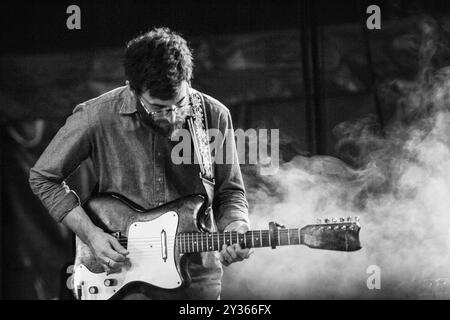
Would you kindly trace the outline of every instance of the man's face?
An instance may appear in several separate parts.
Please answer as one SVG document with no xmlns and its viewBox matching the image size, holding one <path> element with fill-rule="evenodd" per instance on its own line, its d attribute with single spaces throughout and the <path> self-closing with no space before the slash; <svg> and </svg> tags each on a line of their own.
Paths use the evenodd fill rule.
<svg viewBox="0 0 450 320">
<path fill-rule="evenodd" d="M 185 122 L 190 110 L 189 87 L 188 82 L 184 80 L 176 92 L 178 92 L 173 99 L 167 100 L 161 100 L 155 97 L 151 96 L 151 92 L 149 90 L 145 91 L 139 96 L 139 100 L 151 117 L 151 120 L 157 128 L 158 128 L 164 133 L 170 135 L 176 130 L 181 128 Z"/>
</svg>

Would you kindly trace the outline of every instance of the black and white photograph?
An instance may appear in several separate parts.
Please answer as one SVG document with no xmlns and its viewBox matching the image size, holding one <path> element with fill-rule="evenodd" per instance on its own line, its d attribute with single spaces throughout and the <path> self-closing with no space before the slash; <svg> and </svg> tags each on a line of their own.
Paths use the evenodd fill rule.
<svg viewBox="0 0 450 320">
<path fill-rule="evenodd" d="M 178 319 L 247 316 L 264 318 L 275 312 L 269 301 L 298 300 L 450 300 L 450 3 L 446 0 L 313 1 L 237 0 L 126 0 L 14 1 L 1 1 L 0 106 L 0 300 L 177 300 L 171 311 Z M 215 301 L 214 308 L 200 301 Z"/>
</svg>

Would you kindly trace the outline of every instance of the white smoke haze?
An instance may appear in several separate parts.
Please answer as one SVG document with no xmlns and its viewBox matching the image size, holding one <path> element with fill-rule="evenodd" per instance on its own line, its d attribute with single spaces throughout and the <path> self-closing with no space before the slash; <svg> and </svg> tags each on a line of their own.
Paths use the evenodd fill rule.
<svg viewBox="0 0 450 320">
<path fill-rule="evenodd" d="M 396 102 L 398 108 L 395 115 L 382 134 L 375 129 L 371 118 L 341 124 L 335 130 L 340 139 L 337 147 L 351 155 L 358 165 L 351 167 L 341 160 L 330 156 L 296 157 L 287 163 L 281 164 L 278 173 L 272 176 L 245 177 L 249 201 L 252 205 L 250 211 L 252 229 L 268 229 L 268 221 L 276 221 L 290 228 L 302 227 L 308 224 L 314 224 L 317 218 L 359 216 L 361 227 L 360 236 L 362 249 L 355 252 L 337 252 L 313 249 L 303 246 L 290 246 L 256 249 L 250 259 L 227 267 L 224 278 L 224 299 L 320 299 L 450 298 L 450 294 L 433 295 L 426 280 L 450 277 L 450 68 L 444 68 L 419 77 L 410 82 L 400 81 L 395 84 L 403 88 L 402 95 Z M 373 264 L 381 269 L 381 290 L 369 290 L 366 283 L 369 275 L 366 271 Z"/>
</svg>

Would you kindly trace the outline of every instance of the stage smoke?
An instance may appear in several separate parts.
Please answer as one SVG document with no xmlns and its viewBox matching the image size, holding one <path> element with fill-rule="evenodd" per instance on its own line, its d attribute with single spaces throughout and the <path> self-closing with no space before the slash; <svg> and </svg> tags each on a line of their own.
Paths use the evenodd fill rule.
<svg viewBox="0 0 450 320">
<path fill-rule="evenodd" d="M 334 132 L 339 139 L 336 149 L 339 158 L 329 156 L 297 157 L 281 165 L 277 175 L 253 178 L 246 176 L 246 183 L 249 201 L 252 205 L 250 216 L 253 229 L 267 228 L 268 221 L 276 221 L 292 228 L 314 223 L 317 218 L 359 216 L 361 227 L 360 237 L 363 248 L 356 252 L 337 252 L 311 249 L 303 246 L 279 247 L 275 249 L 256 249 L 250 260 L 227 267 L 224 280 L 224 297 L 232 299 L 302 299 L 321 298 L 325 299 L 374 298 L 433 298 L 446 297 L 435 293 L 446 287 L 435 288 L 437 283 L 429 280 L 449 277 L 450 265 L 449 249 L 450 237 L 450 68 L 436 67 L 436 57 L 440 47 L 435 24 L 426 19 L 418 23 L 420 31 L 415 47 L 418 53 L 419 68 L 415 79 L 400 79 L 386 83 L 379 89 L 393 108 L 392 115 L 383 129 L 376 118 L 370 117 L 337 125 Z M 369 289 L 368 280 L 374 270 L 372 266 L 380 270 L 380 288 Z"/>
</svg>

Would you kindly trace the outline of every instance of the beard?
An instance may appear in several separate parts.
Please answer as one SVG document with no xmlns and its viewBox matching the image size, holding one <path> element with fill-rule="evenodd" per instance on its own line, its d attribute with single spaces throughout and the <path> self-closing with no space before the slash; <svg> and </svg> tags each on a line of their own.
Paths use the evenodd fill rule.
<svg viewBox="0 0 450 320">
<path fill-rule="evenodd" d="M 174 123 L 170 123 L 167 119 L 161 118 L 163 119 L 153 119 L 151 118 L 149 119 L 152 124 L 158 133 L 159 133 L 169 138 L 173 138 L 171 137 L 179 130 L 184 128 L 188 114 L 187 111 L 186 113 L 178 114 L 177 113 L 175 121 Z"/>
</svg>

